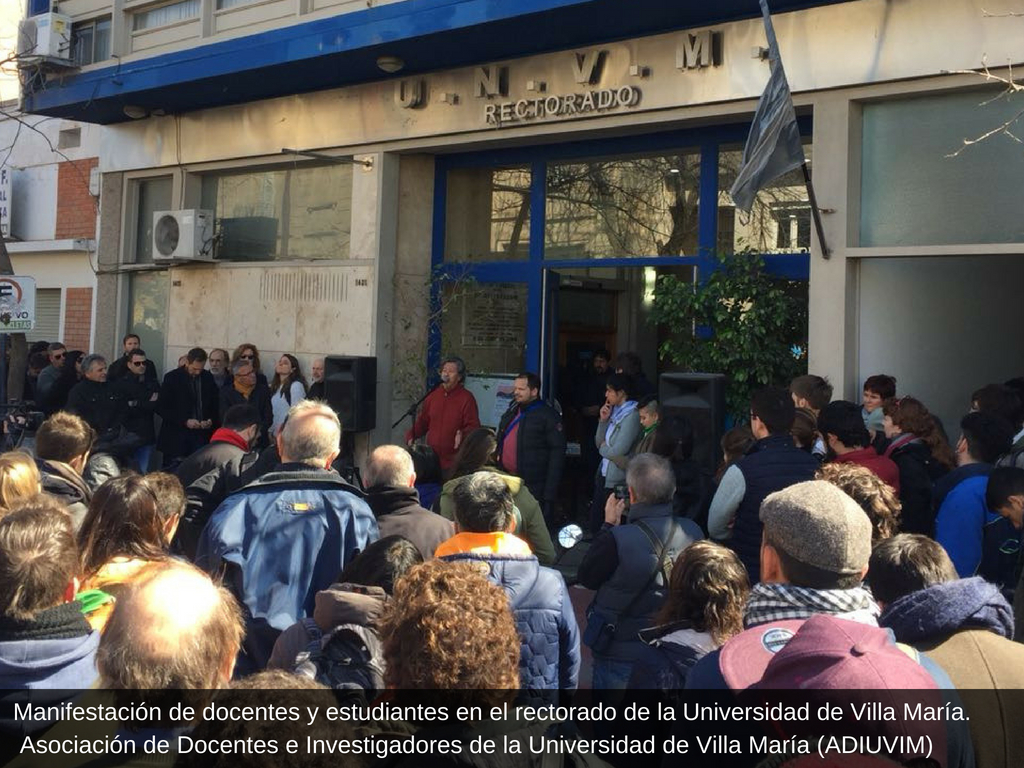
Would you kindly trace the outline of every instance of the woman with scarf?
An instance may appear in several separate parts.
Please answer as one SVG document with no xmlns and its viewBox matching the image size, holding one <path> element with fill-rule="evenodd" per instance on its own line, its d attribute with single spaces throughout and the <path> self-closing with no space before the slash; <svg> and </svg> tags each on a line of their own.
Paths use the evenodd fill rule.
<svg viewBox="0 0 1024 768">
<path fill-rule="evenodd" d="M 956 466 L 955 458 L 950 447 L 938 429 L 932 416 L 922 402 L 911 397 L 888 400 L 883 406 L 884 416 L 883 427 L 889 442 L 883 453 L 895 463 L 899 470 L 900 488 L 899 493 L 902 510 L 901 532 L 934 536 L 935 512 L 933 506 L 933 486 L 936 480 Z"/>
<path fill-rule="evenodd" d="M 268 446 L 273 414 L 270 389 L 265 380 L 259 378 L 252 361 L 245 359 L 240 359 L 231 365 L 231 376 L 220 390 L 220 413 L 225 415 L 230 407 L 241 404 L 248 404 L 255 408 L 259 414 L 261 427 L 256 446 L 259 450 Z"/>
<path fill-rule="evenodd" d="M 590 512 L 590 529 L 595 533 L 600 529 L 604 521 L 605 507 L 608 497 L 614 490 L 616 485 L 624 485 L 629 454 L 642 429 L 636 402 L 633 396 L 633 381 L 627 374 L 614 373 L 608 376 L 606 387 L 606 401 L 599 411 L 599 421 L 595 436 L 595 444 L 602 458 L 595 479 L 595 490 Z"/>
</svg>

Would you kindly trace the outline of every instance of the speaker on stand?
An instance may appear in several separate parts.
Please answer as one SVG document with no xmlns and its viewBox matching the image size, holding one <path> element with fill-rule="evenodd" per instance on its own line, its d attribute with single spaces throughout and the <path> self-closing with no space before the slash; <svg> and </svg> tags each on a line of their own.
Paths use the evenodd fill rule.
<svg viewBox="0 0 1024 768">
<path fill-rule="evenodd" d="M 355 433 L 371 431 L 376 427 L 376 399 L 377 367 L 375 357 L 325 356 L 324 364 L 324 397 L 329 406 L 337 413 L 342 427 L 341 466 L 335 465 L 341 475 L 360 486 L 358 469 L 353 462 Z"/>
<path fill-rule="evenodd" d="M 659 403 L 662 409 L 662 420 L 677 414 L 686 416 L 692 423 L 694 430 L 694 448 L 693 459 L 711 472 L 715 472 L 721 460 L 721 439 L 724 432 L 725 398 L 725 376 L 721 374 L 693 373 L 662 373 L 659 380 Z"/>
</svg>

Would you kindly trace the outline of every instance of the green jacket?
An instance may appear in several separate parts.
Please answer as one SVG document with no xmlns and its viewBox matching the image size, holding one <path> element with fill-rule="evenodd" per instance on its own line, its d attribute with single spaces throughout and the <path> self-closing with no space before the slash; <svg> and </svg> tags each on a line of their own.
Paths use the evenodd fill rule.
<svg viewBox="0 0 1024 768">
<path fill-rule="evenodd" d="M 518 513 L 515 534 L 526 541 L 542 565 L 552 565 L 555 560 L 555 550 L 540 505 L 520 478 L 490 469 L 505 481 L 511 493 Z M 454 503 L 452 497 L 452 490 L 458 478 L 444 484 L 439 500 L 439 509 L 441 516 L 454 521 Z"/>
</svg>

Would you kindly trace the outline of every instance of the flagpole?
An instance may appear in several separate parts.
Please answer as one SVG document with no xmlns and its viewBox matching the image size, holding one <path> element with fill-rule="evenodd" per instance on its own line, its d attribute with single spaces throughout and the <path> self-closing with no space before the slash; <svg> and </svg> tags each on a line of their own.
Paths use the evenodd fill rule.
<svg viewBox="0 0 1024 768">
<path fill-rule="evenodd" d="M 830 259 L 831 252 L 826 242 L 819 208 L 816 201 L 816 197 L 809 169 L 805 161 L 801 166 L 806 187 L 813 220 L 824 259 Z"/>
</svg>

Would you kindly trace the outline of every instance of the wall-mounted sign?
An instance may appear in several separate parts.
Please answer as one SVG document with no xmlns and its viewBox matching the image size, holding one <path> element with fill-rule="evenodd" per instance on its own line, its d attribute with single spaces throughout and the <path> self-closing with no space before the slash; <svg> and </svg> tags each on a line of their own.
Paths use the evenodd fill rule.
<svg viewBox="0 0 1024 768">
<path fill-rule="evenodd" d="M 36 288 L 35 279 L 31 277 L 11 276 L 0 276 L 0 333 L 18 333 L 34 329 L 35 311 L 35 298 Z"/>
<path fill-rule="evenodd" d="M 585 51 L 560 54 L 568 69 L 549 72 L 543 80 L 527 78 L 517 81 L 511 78 L 511 66 L 488 65 L 475 67 L 470 90 L 473 97 L 488 100 L 483 109 L 484 123 L 498 128 L 527 122 L 569 118 L 633 109 L 640 105 L 642 94 L 640 86 L 623 82 L 625 78 L 646 79 L 653 73 L 651 62 L 636 58 L 627 64 L 619 59 L 613 63 L 608 50 L 590 49 Z M 674 69 L 683 72 L 720 66 L 723 57 L 722 32 L 710 30 L 678 33 L 674 41 Z M 421 78 L 395 81 L 394 102 L 403 109 L 421 109 L 434 102 L 455 106 L 462 102 L 462 94 Z M 549 93 L 549 79 L 553 80 L 563 93 Z M 509 98 L 513 90 L 517 96 L 525 92 L 522 98 Z M 429 96 L 429 90 L 436 87 L 437 96 Z"/>
<path fill-rule="evenodd" d="M 10 237 L 10 220 L 11 182 L 11 169 L 7 167 L 0 167 L 0 237 L 6 239 Z"/>
</svg>

